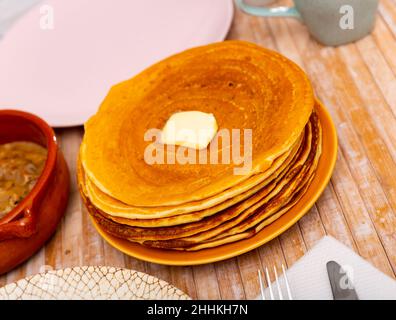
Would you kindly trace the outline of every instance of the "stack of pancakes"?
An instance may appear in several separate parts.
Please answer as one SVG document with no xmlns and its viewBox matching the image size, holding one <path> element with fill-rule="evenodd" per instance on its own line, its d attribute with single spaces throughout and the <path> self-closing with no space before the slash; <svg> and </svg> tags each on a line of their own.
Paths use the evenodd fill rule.
<svg viewBox="0 0 396 320">
<path fill-rule="evenodd" d="M 227 41 L 188 50 L 157 63 L 131 79 L 113 87 L 96 114 L 86 124 L 78 162 L 78 177 L 81 194 L 91 216 L 102 229 L 111 235 L 150 247 L 192 251 L 215 247 L 251 237 L 280 217 L 299 201 L 312 181 L 321 153 L 321 126 L 315 111 L 315 101 L 310 83 L 303 71 L 295 64 L 279 54 L 250 43 L 239 41 Z M 152 142 L 144 138 L 149 129 L 162 129 L 169 118 L 179 111 L 199 111 L 214 114 L 220 129 L 252 129 L 252 142 L 248 151 L 241 141 L 243 156 L 251 156 L 251 167 L 243 174 L 234 174 L 241 163 L 195 164 L 174 162 L 148 163 L 145 157 L 147 148 Z M 181 146 L 164 146 L 165 159 L 173 152 L 192 152 Z M 220 158 L 227 151 L 227 144 L 218 143 L 216 151 Z M 209 157 L 210 144 L 206 150 Z"/>
</svg>

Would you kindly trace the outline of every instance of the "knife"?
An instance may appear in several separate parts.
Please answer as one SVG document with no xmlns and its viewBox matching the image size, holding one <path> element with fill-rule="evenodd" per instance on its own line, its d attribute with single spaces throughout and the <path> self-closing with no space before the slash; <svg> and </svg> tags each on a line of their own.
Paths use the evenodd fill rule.
<svg viewBox="0 0 396 320">
<path fill-rule="evenodd" d="M 348 277 L 347 274 L 337 262 L 333 261 L 329 261 L 326 266 L 327 266 L 327 270 L 333 294 L 334 300 L 359 300 L 358 296 L 356 292 L 352 283 Z"/>
</svg>

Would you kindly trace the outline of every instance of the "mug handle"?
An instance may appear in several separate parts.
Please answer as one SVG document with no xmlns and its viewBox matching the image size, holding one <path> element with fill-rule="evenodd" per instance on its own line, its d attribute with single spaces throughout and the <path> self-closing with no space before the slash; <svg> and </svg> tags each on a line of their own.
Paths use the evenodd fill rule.
<svg viewBox="0 0 396 320">
<path fill-rule="evenodd" d="M 266 17 L 289 17 L 299 19 L 301 19 L 301 16 L 296 7 L 279 7 L 267 8 L 255 6 L 252 6 L 245 3 L 244 0 L 235 0 L 236 5 L 244 12 L 251 15 L 255 16 Z"/>
</svg>

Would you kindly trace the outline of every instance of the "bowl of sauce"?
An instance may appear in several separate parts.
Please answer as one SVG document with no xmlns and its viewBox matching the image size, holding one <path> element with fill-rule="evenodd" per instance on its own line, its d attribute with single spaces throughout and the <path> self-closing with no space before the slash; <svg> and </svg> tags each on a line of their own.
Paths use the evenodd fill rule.
<svg viewBox="0 0 396 320">
<path fill-rule="evenodd" d="M 19 142 L 12 142 L 0 145 L 0 219 L 3 218 L 17 206 L 31 191 L 36 184 L 43 171 L 47 157 L 47 149 L 33 142 Z"/>
<path fill-rule="evenodd" d="M 64 213 L 67 205 L 69 195 L 70 177 L 66 162 L 58 146 L 55 134 L 51 127 L 44 121 L 35 115 L 15 110 L 0 110 L 0 274 L 5 273 L 25 261 L 41 248 L 54 232 Z"/>
</svg>

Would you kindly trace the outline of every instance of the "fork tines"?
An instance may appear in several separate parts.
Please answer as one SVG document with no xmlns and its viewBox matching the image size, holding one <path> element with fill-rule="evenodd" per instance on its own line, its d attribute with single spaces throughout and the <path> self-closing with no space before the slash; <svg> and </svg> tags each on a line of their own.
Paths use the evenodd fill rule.
<svg viewBox="0 0 396 320">
<path fill-rule="evenodd" d="M 262 300 L 266 300 L 265 293 L 265 286 L 264 281 L 266 281 L 269 290 L 270 300 L 283 300 L 284 298 L 284 294 L 282 293 L 281 282 L 278 277 L 277 269 L 274 265 L 273 267 L 275 279 L 275 283 L 277 291 L 277 297 L 274 293 L 271 282 L 270 273 L 267 267 L 265 269 L 265 280 L 262 274 L 261 270 L 258 270 L 258 276 L 260 287 Z M 287 300 L 293 300 L 289 284 L 284 265 L 282 263 L 282 269 L 285 289 L 286 289 L 285 295 Z"/>
</svg>

